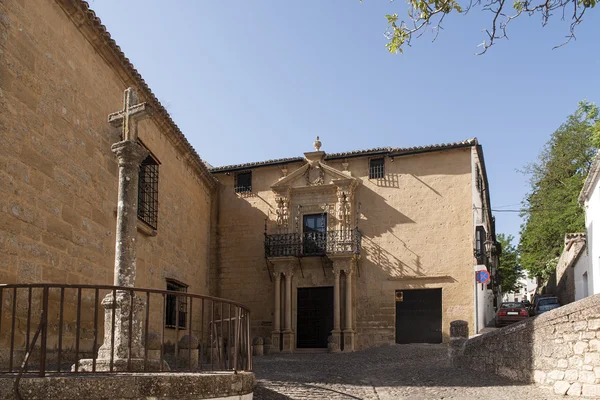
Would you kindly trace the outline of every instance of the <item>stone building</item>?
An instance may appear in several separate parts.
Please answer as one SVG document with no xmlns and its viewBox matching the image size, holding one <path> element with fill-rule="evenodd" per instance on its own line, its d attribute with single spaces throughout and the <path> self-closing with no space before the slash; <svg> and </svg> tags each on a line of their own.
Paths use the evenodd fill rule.
<svg viewBox="0 0 600 400">
<path fill-rule="evenodd" d="M 138 73 L 85 2 L 64 0 L 34 0 L 25 2 L 9 0 L 0 3 L 0 279 L 4 283 L 50 282 L 55 283 L 112 284 L 115 261 L 115 221 L 117 205 L 118 167 L 110 146 L 121 139 L 120 130 L 109 125 L 106 116 L 122 108 L 123 90 L 131 85 L 152 110 L 151 116 L 139 124 L 139 140 L 151 153 L 142 166 L 138 232 L 137 287 L 168 288 L 204 294 L 209 293 L 210 242 L 212 225 L 211 216 L 217 182 Z M 0 336 L 0 347 L 9 339 Z"/>
<path fill-rule="evenodd" d="M 139 142 L 151 152 L 140 169 L 139 212 L 136 286 L 217 295 L 242 302 L 252 309 L 253 335 L 270 337 L 287 352 L 302 347 L 326 347 L 330 335 L 332 348 L 349 350 L 397 342 L 447 340 L 449 321 L 463 318 L 475 331 L 493 317 L 494 285 L 476 284 L 474 270 L 487 268 L 494 279 L 493 257 L 494 229 L 482 150 L 476 139 L 452 144 L 413 148 L 390 148 L 331 154 L 316 150 L 297 158 L 218 168 L 208 168 L 84 0 L 9 0 L 0 3 L 0 282 L 5 283 L 38 282 L 112 284 L 115 258 L 115 221 L 118 180 L 116 160 L 110 146 L 121 139 L 119 130 L 107 124 L 107 115 L 121 109 L 123 91 L 131 86 L 151 109 L 149 117 L 139 123 Z M 0 348 L 6 344 L 7 336 L 0 336 Z M 165 320 L 169 328 L 177 323 Z"/>
<path fill-rule="evenodd" d="M 338 345 L 347 350 L 394 343 L 447 341 L 449 321 L 464 319 L 478 330 L 493 318 L 494 285 L 476 284 L 474 271 L 487 268 L 493 273 L 491 250 L 496 242 L 489 204 L 489 193 L 481 147 L 475 138 L 459 143 L 413 148 L 386 148 L 331 154 L 321 151 L 318 137 L 314 151 L 305 153 L 303 157 L 213 168 L 212 172 L 219 182 L 216 280 L 218 295 L 241 301 L 253 310 L 254 331 L 260 336 L 271 336 L 274 346 L 288 352 L 298 348 L 327 347 L 330 334 L 334 350 Z"/>
</svg>

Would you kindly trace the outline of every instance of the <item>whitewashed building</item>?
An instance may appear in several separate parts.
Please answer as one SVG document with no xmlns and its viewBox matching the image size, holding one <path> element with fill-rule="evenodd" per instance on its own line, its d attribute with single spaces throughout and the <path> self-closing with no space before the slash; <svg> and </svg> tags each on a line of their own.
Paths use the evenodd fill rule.
<svg viewBox="0 0 600 400">
<path fill-rule="evenodd" d="M 537 280 L 534 278 L 529 278 L 526 274 L 518 280 L 519 288 L 512 292 L 508 292 L 503 294 L 503 302 L 509 302 L 522 301 L 527 300 L 532 301 L 532 300 L 537 288 Z"/>
<path fill-rule="evenodd" d="M 579 201 L 584 207 L 587 238 L 587 263 L 578 263 L 574 271 L 575 289 L 575 301 L 591 295 L 600 293 L 600 189 L 600 151 L 596 156 L 585 182 L 579 197 Z"/>
</svg>

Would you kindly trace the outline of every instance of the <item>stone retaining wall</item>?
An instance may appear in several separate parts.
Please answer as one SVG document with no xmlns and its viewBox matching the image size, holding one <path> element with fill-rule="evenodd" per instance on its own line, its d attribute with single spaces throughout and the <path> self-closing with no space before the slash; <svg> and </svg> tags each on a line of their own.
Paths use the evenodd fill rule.
<svg viewBox="0 0 600 400">
<path fill-rule="evenodd" d="M 451 356 L 455 366 L 474 369 L 504 376 L 517 381 L 530 382 L 553 389 L 556 393 L 578 396 L 600 397 L 600 295 L 595 295 L 522 322 L 470 339 L 451 339 Z"/>
<path fill-rule="evenodd" d="M 199 400 L 203 399 L 224 400 L 251 400 L 255 381 L 254 374 L 250 372 L 217 372 L 213 373 L 167 373 L 145 374 L 85 374 L 62 376 L 55 376 L 43 378 L 25 377 L 20 382 L 20 393 L 28 400 L 60 399 L 65 400 L 104 400 L 108 398 L 115 400 L 146 400 L 150 399 L 173 400 Z M 13 389 L 14 376 L 0 377 L 0 399 L 17 400 Z"/>
</svg>

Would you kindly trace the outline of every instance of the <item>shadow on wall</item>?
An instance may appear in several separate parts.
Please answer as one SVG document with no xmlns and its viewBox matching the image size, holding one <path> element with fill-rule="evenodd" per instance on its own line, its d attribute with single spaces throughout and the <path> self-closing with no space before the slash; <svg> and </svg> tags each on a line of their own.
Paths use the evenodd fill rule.
<svg viewBox="0 0 600 400">
<path fill-rule="evenodd" d="M 401 212 L 396 208 L 391 206 L 381 194 L 376 193 L 365 185 L 360 185 L 356 193 L 360 206 L 361 219 L 359 222 L 359 228 L 364 235 L 371 238 L 375 237 L 379 237 L 388 232 L 392 233 L 394 227 L 403 224 L 415 224 L 416 222 Z"/>
<path fill-rule="evenodd" d="M 413 277 L 425 277 L 421 263 L 421 257 L 407 247 L 405 243 L 394 235 L 395 238 L 401 243 L 411 256 L 410 265 L 376 243 L 369 237 L 363 236 L 362 241 L 362 256 L 366 258 L 376 265 L 388 276 L 392 278 Z"/>
<path fill-rule="evenodd" d="M 390 188 L 400 188 L 400 178 L 403 174 L 393 173 L 387 173 L 384 178 L 374 179 L 370 179 L 374 184 L 379 187 Z M 405 174 L 416 180 L 436 194 L 438 197 L 443 197 L 441 193 L 434 188 L 416 175 L 411 173 Z"/>
</svg>

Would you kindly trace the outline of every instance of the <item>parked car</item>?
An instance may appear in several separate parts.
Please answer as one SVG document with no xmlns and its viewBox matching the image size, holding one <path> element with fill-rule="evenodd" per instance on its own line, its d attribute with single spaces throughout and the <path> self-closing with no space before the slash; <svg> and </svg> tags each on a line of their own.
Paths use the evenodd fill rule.
<svg viewBox="0 0 600 400">
<path fill-rule="evenodd" d="M 501 303 L 500 307 L 497 312 L 495 322 L 496 327 L 501 327 L 513 323 L 521 321 L 529 317 L 529 313 L 527 309 L 523 303 L 519 302 L 505 302 Z"/>
<path fill-rule="evenodd" d="M 535 294 L 532 302 L 528 309 L 529 309 L 529 315 L 532 316 L 538 315 L 536 313 L 536 309 L 540 300 L 543 298 L 556 297 L 554 294 Z"/>
<path fill-rule="evenodd" d="M 539 315 L 547 311 L 557 308 L 561 306 L 560 302 L 558 298 L 554 296 L 550 297 L 540 297 L 535 306 L 534 311 L 535 315 Z"/>
</svg>

